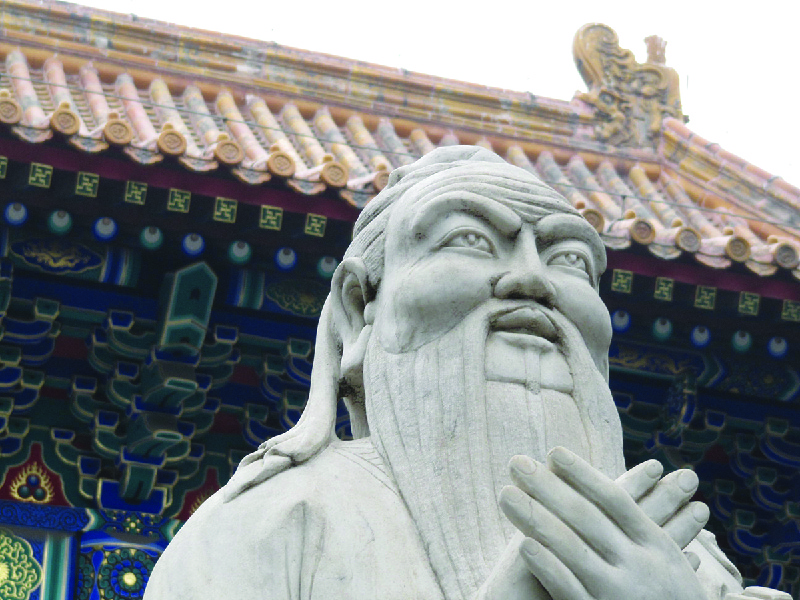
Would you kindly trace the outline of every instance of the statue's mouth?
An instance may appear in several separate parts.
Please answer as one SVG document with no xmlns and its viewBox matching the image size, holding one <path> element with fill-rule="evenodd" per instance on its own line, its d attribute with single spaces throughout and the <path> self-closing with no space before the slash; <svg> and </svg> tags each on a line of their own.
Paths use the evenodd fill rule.
<svg viewBox="0 0 800 600">
<path fill-rule="evenodd" d="M 561 329 L 556 327 L 548 310 L 531 302 L 506 302 L 490 317 L 486 348 L 485 373 L 487 381 L 523 384 L 533 391 L 543 388 L 569 393 L 573 390 L 573 379 L 561 345 Z"/>
<path fill-rule="evenodd" d="M 530 306 L 523 306 L 497 315 L 490 320 L 490 331 L 495 332 L 500 332 L 539 337 L 555 344 L 557 337 L 557 330 L 551 321 L 542 311 Z"/>
</svg>

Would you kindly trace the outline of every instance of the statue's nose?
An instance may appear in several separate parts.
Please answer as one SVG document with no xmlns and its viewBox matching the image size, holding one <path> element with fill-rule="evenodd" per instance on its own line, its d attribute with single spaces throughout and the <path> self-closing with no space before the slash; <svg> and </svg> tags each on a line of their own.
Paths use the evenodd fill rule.
<svg viewBox="0 0 800 600">
<path fill-rule="evenodd" d="M 545 267 L 542 263 L 537 250 L 534 235 L 523 230 L 518 237 L 517 245 L 509 270 L 505 271 L 496 282 L 494 290 L 495 296 L 502 299 L 532 299 L 546 305 L 552 305 L 555 299 L 556 292 L 547 274 Z"/>
</svg>

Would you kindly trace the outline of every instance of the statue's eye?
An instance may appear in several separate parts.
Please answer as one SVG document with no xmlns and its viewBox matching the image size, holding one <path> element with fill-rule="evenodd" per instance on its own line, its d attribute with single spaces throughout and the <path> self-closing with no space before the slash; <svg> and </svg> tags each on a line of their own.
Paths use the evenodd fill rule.
<svg viewBox="0 0 800 600">
<path fill-rule="evenodd" d="M 591 277 L 591 271 L 587 260 L 581 253 L 570 251 L 565 251 L 557 254 L 551 257 L 548 262 L 548 265 L 567 267 L 579 270 Z"/>
<path fill-rule="evenodd" d="M 457 232 L 452 235 L 443 243 L 441 247 L 448 248 L 462 249 L 484 253 L 490 255 L 494 255 L 494 249 L 492 244 L 486 236 L 474 230 Z"/>
</svg>

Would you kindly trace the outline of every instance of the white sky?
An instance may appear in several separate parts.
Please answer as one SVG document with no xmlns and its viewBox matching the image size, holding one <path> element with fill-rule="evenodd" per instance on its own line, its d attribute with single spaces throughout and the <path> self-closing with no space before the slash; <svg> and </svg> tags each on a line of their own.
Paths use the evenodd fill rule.
<svg viewBox="0 0 800 600">
<path fill-rule="evenodd" d="M 569 101 L 576 90 L 586 89 L 572 61 L 572 38 L 580 26 L 591 21 L 606 23 L 619 33 L 621 47 L 632 50 L 640 63 L 646 59 L 645 37 L 654 33 L 667 40 L 667 64 L 679 72 L 684 113 L 690 116 L 689 127 L 697 134 L 800 187 L 800 162 L 794 145 L 800 141 L 800 120 L 796 116 L 800 85 L 795 64 L 798 12 L 789 1 L 763 0 L 759 2 L 687 0 L 588 1 L 580 0 L 459 2 L 436 0 L 277 0 L 84 0 L 81 4 L 199 28 L 233 34 L 405 69 Z"/>
</svg>

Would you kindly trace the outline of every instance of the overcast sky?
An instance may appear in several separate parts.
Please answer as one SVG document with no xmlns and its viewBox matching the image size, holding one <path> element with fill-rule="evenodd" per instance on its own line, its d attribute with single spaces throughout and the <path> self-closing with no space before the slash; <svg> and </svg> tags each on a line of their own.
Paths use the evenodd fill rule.
<svg viewBox="0 0 800 600">
<path fill-rule="evenodd" d="M 603 22 L 618 31 L 621 47 L 632 50 L 640 63 L 646 59 L 645 37 L 655 33 L 667 40 L 667 64 L 679 72 L 683 107 L 693 131 L 752 163 L 800 187 L 800 162 L 795 146 L 800 140 L 800 120 L 796 117 L 800 88 L 796 60 L 797 15 L 792 2 L 769 0 L 750 2 L 693 0 L 600 2 L 596 0 L 461 2 L 433 0 L 350 1 L 238 0 L 188 2 L 183 0 L 85 0 L 82 4 L 224 33 L 228 33 L 405 69 L 569 101 L 576 90 L 586 90 L 572 60 L 572 38 L 579 27 L 588 22 Z"/>
</svg>

